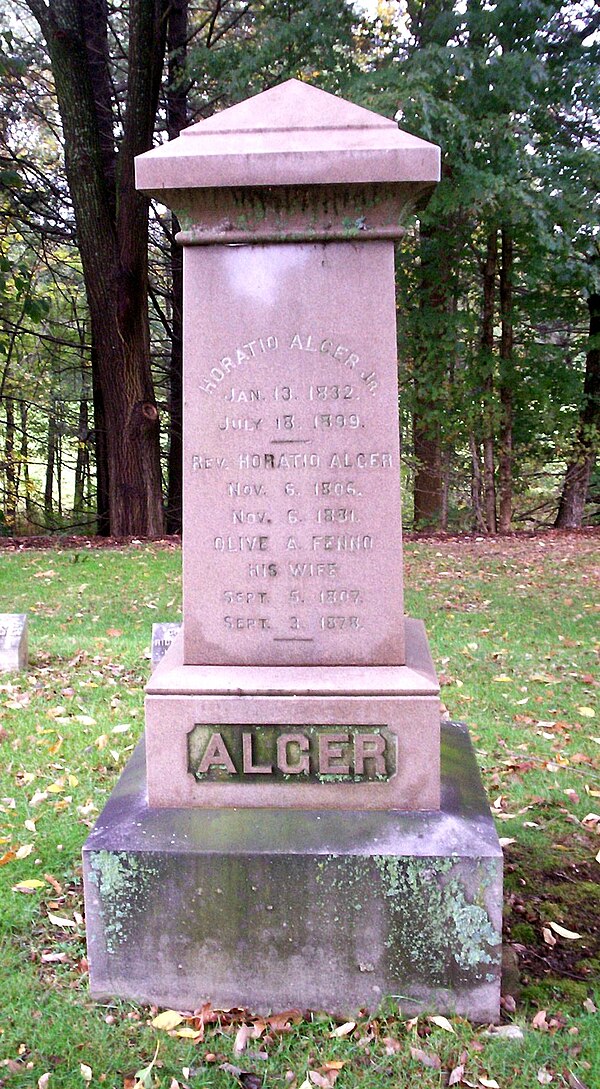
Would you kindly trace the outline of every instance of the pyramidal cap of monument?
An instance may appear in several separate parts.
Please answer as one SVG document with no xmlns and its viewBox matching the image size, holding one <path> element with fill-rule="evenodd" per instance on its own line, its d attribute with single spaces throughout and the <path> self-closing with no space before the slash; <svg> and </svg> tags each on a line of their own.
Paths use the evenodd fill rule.
<svg viewBox="0 0 600 1089">
<path fill-rule="evenodd" d="M 407 187 L 419 183 L 420 193 L 428 192 L 440 178 L 440 148 L 401 130 L 394 121 L 295 79 L 291 79 L 254 97 L 190 126 L 176 139 L 136 158 L 136 186 L 165 200 L 165 190 L 183 190 L 190 188 L 244 186 L 336 185 L 395 182 Z"/>
</svg>

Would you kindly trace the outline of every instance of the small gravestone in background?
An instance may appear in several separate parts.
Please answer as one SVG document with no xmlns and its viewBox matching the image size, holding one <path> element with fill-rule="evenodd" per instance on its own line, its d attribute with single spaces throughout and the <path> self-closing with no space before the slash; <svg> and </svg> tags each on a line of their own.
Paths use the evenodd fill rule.
<svg viewBox="0 0 600 1089">
<path fill-rule="evenodd" d="M 28 639 L 27 618 L 26 614 L 0 613 L 0 672 L 12 672 L 26 669 L 28 664 Z"/>
<path fill-rule="evenodd" d="M 499 1016 L 502 885 L 502 855 L 465 727 L 440 722 L 439 690 L 422 622 L 404 618 L 393 241 L 402 235 L 402 221 L 439 177 L 439 149 L 398 129 L 393 122 L 293 79 L 186 130 L 180 138 L 137 158 L 137 185 L 177 212 L 184 249 L 184 440 L 183 631 L 165 654 L 147 687 L 145 751 L 136 752 L 83 850 L 91 989 L 96 997 L 115 995 L 182 1009 L 243 1006 L 258 1012 L 295 1007 L 344 1014 L 375 1008 L 386 995 L 400 996 L 404 1013 L 456 1012 L 484 1022 Z"/>
<path fill-rule="evenodd" d="M 167 651 L 176 637 L 180 632 L 182 625 L 181 623 L 154 623 L 152 627 L 151 660 L 151 667 L 153 671 L 162 660 Z"/>
</svg>

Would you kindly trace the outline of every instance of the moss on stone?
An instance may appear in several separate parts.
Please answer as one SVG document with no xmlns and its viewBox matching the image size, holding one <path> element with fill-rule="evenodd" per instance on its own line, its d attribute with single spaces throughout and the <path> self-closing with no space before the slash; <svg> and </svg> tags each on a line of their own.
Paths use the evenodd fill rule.
<svg viewBox="0 0 600 1089">
<path fill-rule="evenodd" d="M 113 852 L 100 850 L 90 855 L 90 873 L 89 878 L 98 889 L 102 911 L 107 952 L 112 955 L 133 936 L 137 919 L 143 920 L 146 893 L 150 884 L 157 876 L 157 869 L 148 856 L 135 852 Z"/>
</svg>

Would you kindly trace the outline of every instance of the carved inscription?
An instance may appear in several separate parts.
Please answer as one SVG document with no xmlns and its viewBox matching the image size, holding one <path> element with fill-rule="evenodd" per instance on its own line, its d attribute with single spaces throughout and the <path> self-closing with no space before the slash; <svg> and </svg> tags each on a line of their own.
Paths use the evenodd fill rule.
<svg viewBox="0 0 600 1089">
<path fill-rule="evenodd" d="M 385 521 L 385 493 L 391 491 L 393 511 L 397 511 L 398 457 L 389 424 L 381 440 L 380 383 L 376 363 L 330 332 L 293 331 L 287 334 L 266 331 L 200 368 L 193 392 L 202 407 L 202 445 L 187 450 L 194 494 L 209 496 L 215 513 L 203 545 L 211 558 L 217 622 L 232 648 L 259 637 L 282 654 L 294 645 L 310 654 L 310 643 L 335 646 L 338 659 L 354 660 L 365 634 L 373 642 L 380 608 L 371 572 L 380 568 L 389 543 Z"/>
<path fill-rule="evenodd" d="M 188 735 L 188 770 L 198 782 L 281 782 L 285 783 L 314 782 L 345 782 L 354 783 L 389 780 L 397 771 L 396 739 L 385 725 L 328 725 L 310 724 L 300 727 L 287 725 L 197 724 Z"/>
</svg>

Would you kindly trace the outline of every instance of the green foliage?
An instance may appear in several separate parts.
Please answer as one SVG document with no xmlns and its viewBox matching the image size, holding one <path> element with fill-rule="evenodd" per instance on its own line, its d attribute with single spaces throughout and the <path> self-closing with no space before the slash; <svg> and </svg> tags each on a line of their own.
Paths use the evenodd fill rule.
<svg viewBox="0 0 600 1089">
<path fill-rule="evenodd" d="M 355 67 L 353 33 L 358 20 L 347 0 L 261 0 L 240 10 L 227 3 L 220 11 L 214 27 L 189 53 L 189 70 L 203 101 L 212 106 L 216 100 L 223 106 L 242 100 L 288 78 L 296 78 L 311 82 L 333 92 L 342 90 Z"/>
<path fill-rule="evenodd" d="M 397 117 L 402 127 L 442 146 L 442 179 L 399 252 L 399 337 L 403 408 L 410 419 L 414 412 L 439 441 L 447 459 L 460 469 L 461 488 L 469 474 L 469 436 L 479 445 L 490 422 L 497 437 L 502 415 L 498 389 L 503 385 L 511 388 L 514 486 L 518 492 L 532 475 L 559 463 L 577 427 L 587 335 L 586 295 L 595 290 L 598 274 L 598 158 L 596 153 L 598 110 L 598 44 L 583 33 L 582 26 L 594 19 L 590 4 L 575 12 L 557 3 L 518 4 L 505 0 L 490 6 L 472 2 L 463 9 L 451 3 L 408 4 L 404 24 L 387 24 L 387 49 L 371 70 L 367 66 L 356 88 L 370 106 Z M 514 245 L 513 298 L 510 316 L 514 340 L 510 360 L 499 360 L 501 308 L 495 291 L 492 352 L 482 345 L 483 271 L 487 238 L 501 229 L 509 234 Z M 550 473 L 547 479 L 548 517 L 553 511 L 555 486 Z"/>
</svg>

